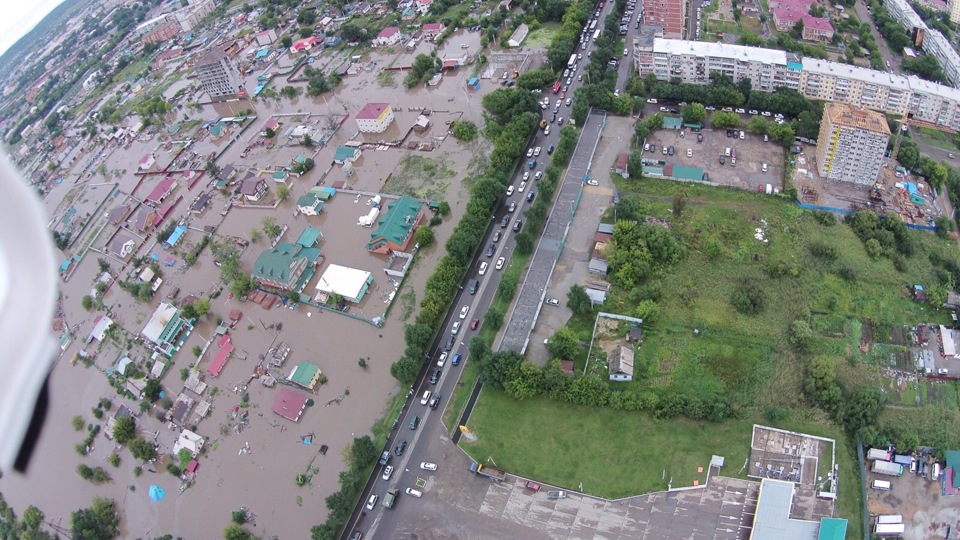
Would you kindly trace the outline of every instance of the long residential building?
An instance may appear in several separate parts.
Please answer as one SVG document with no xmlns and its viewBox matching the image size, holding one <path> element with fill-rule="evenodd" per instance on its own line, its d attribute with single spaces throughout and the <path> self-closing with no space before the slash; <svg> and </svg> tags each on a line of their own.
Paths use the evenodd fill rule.
<svg viewBox="0 0 960 540">
<path fill-rule="evenodd" d="M 907 0 L 883 0 L 884 6 L 893 18 L 902 24 L 913 40 L 915 46 L 921 48 L 924 52 L 933 56 L 937 59 L 942 68 L 947 82 L 954 86 L 960 86 L 960 57 L 947 38 L 940 31 L 928 27 L 922 19 L 914 10 Z M 951 5 L 951 17 L 954 9 Z"/>
<path fill-rule="evenodd" d="M 711 72 L 717 71 L 731 77 L 735 83 L 748 78 L 754 90 L 771 92 L 781 87 L 796 90 L 811 99 L 846 103 L 908 118 L 913 121 L 960 132 L 960 90 L 949 86 L 932 83 L 915 76 L 906 76 L 835 62 L 801 57 L 785 51 L 727 44 L 653 38 L 634 40 L 634 56 L 636 68 L 641 78 L 653 73 L 658 80 L 680 79 L 684 83 L 709 84 Z"/>
</svg>

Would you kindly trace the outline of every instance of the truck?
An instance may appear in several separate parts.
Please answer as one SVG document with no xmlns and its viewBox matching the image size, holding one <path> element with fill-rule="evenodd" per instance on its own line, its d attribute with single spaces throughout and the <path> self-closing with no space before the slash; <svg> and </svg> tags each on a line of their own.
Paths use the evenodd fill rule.
<svg viewBox="0 0 960 540">
<path fill-rule="evenodd" d="M 577 55 L 574 53 L 573 55 L 572 53 L 568 61 L 567 68 L 571 68 L 576 64 L 577 60 Z"/>
<path fill-rule="evenodd" d="M 890 454 L 888 451 L 878 448 L 871 448 L 867 454 L 867 459 L 870 461 L 880 460 L 885 461 L 890 461 Z"/>
<path fill-rule="evenodd" d="M 902 476 L 903 472 L 903 466 L 892 462 L 878 460 L 873 462 L 872 470 L 874 473 L 892 476 Z"/>
<path fill-rule="evenodd" d="M 877 490 L 883 491 L 887 491 L 891 490 L 891 482 L 887 481 L 879 480 L 874 480 L 872 484 L 872 489 Z"/>
<path fill-rule="evenodd" d="M 472 473 L 487 477 L 498 482 L 502 481 L 506 479 L 506 472 L 497 468 L 473 462 L 470 466 L 469 469 Z"/>
<path fill-rule="evenodd" d="M 592 37 L 593 42 L 596 42 L 599 38 L 601 34 L 601 29 L 597 29 L 593 35 L 593 39 Z"/>
<path fill-rule="evenodd" d="M 876 522 L 878 524 L 894 524 L 903 523 L 903 515 L 878 515 Z"/>
</svg>

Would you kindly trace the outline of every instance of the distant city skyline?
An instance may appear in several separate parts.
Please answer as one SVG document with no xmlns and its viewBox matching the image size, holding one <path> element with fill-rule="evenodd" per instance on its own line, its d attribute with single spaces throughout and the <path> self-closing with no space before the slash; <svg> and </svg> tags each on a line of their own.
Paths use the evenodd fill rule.
<svg viewBox="0 0 960 540">
<path fill-rule="evenodd" d="M 54 9 L 64 1 L 62 0 L 41 0 L 37 2 L 4 0 L 2 4 L 5 15 L 0 19 L 0 55 L 4 54 L 21 38 L 30 31 Z"/>
</svg>

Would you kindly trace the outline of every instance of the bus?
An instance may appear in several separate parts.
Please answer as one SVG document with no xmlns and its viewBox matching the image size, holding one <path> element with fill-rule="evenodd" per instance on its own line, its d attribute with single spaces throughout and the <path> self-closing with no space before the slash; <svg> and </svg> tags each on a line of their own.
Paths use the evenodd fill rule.
<svg viewBox="0 0 960 540">
<path fill-rule="evenodd" d="M 573 53 L 575 54 L 572 54 L 568 61 L 567 67 L 572 69 L 577 60 L 577 54 Z"/>
<path fill-rule="evenodd" d="M 593 20 L 588 28 L 592 31 L 596 29 L 597 24 L 597 20 Z"/>
<path fill-rule="evenodd" d="M 560 81 L 558 81 L 554 84 L 553 88 L 553 92 L 554 94 L 558 94 L 561 88 L 562 84 Z"/>
<path fill-rule="evenodd" d="M 593 42 L 596 42 L 598 38 L 599 38 L 601 34 L 601 30 L 599 29 L 597 29 L 594 34 L 592 40 L 593 38 Z"/>
</svg>

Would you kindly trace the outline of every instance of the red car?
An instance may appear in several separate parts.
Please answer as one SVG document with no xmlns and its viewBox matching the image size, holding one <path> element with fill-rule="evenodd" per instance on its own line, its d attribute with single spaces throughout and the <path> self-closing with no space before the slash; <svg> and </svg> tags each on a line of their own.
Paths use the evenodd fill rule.
<svg viewBox="0 0 960 540">
<path fill-rule="evenodd" d="M 480 319 L 478 318 L 474 318 L 476 319 L 473 319 L 470 325 L 470 329 L 475 331 L 478 327 L 480 323 Z"/>
<path fill-rule="evenodd" d="M 541 488 L 539 484 L 532 481 L 528 481 L 526 484 L 526 488 L 530 490 L 535 492 L 539 492 Z"/>
<path fill-rule="evenodd" d="M 564 99 L 566 95 L 566 92 L 565 91 L 561 93 L 560 96 L 561 99 Z"/>
</svg>

